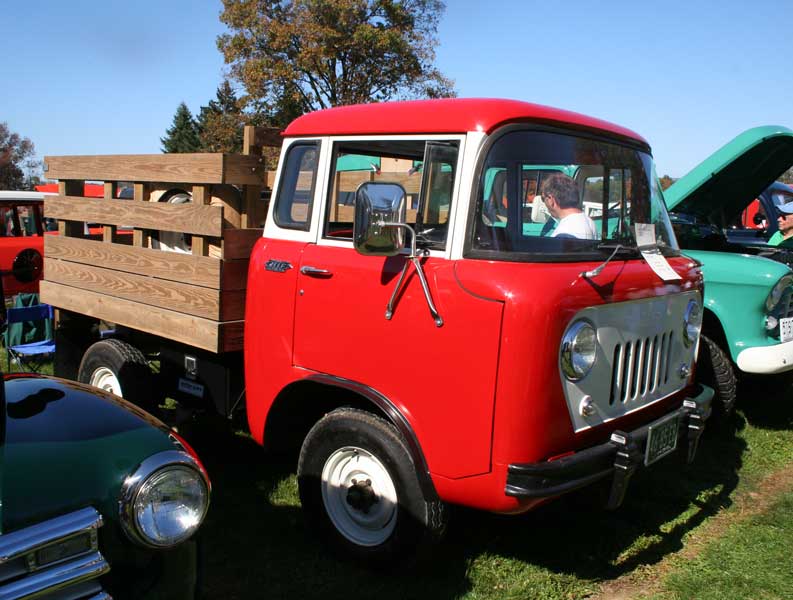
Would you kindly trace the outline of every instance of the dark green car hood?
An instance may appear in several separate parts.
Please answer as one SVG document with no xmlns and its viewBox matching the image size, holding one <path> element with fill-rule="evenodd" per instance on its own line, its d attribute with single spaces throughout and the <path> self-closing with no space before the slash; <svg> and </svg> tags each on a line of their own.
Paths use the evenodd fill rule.
<svg viewBox="0 0 793 600">
<path fill-rule="evenodd" d="M 48 518 L 90 505 L 99 510 L 106 519 L 115 520 L 118 512 L 117 502 L 122 482 L 145 458 L 161 451 L 176 449 L 167 428 L 151 416 L 119 398 L 74 382 L 54 378 L 10 375 L 5 380 L 4 442 L 0 448 L 0 487 L 2 531 L 9 531 Z"/>
<path fill-rule="evenodd" d="M 668 210 L 697 216 L 707 221 L 723 227 L 793 164 L 793 131 L 783 126 L 764 126 L 750 129 L 742 133 L 718 150 L 663 192 Z"/>
</svg>

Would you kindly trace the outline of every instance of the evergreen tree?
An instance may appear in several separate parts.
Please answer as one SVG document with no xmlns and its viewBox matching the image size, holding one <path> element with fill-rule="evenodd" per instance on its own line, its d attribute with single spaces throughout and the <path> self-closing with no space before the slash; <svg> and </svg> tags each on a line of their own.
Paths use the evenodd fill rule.
<svg viewBox="0 0 793 600">
<path fill-rule="evenodd" d="M 201 151 L 208 152 L 238 153 L 242 151 L 244 116 L 240 109 L 236 93 L 227 79 L 217 90 L 216 99 L 211 100 L 207 106 L 202 106 L 197 120 Z"/>
<path fill-rule="evenodd" d="M 162 146 L 162 151 L 166 153 L 190 153 L 200 151 L 201 146 L 198 133 L 198 128 L 197 123 L 186 104 L 183 102 L 179 104 L 173 119 L 172 126 L 166 130 L 166 136 L 160 139 Z"/>
</svg>

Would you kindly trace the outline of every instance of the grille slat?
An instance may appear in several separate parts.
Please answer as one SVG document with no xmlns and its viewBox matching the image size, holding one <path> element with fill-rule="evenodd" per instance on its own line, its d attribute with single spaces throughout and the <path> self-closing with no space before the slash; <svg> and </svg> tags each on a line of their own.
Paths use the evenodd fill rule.
<svg viewBox="0 0 793 600">
<path fill-rule="evenodd" d="M 609 401 L 611 405 L 618 401 L 624 403 L 639 400 L 655 392 L 669 380 L 669 370 L 673 345 L 673 332 L 669 331 L 659 335 L 629 341 L 624 344 L 616 344 L 613 353 L 613 361 L 611 385 L 611 395 Z"/>
</svg>

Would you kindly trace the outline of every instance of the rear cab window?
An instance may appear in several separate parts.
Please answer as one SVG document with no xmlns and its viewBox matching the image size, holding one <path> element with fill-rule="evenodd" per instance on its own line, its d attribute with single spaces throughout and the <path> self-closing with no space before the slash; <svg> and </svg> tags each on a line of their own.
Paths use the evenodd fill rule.
<svg viewBox="0 0 793 600">
<path fill-rule="evenodd" d="M 286 154 L 273 213 L 275 223 L 282 228 L 306 231 L 310 230 L 312 204 L 317 178 L 320 146 L 318 142 L 298 142 L 289 147 Z"/>
</svg>

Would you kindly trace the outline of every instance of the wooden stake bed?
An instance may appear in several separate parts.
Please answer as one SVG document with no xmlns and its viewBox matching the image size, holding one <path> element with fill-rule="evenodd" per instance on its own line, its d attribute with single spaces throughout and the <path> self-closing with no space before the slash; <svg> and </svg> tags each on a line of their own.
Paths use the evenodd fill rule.
<svg viewBox="0 0 793 600">
<path fill-rule="evenodd" d="M 210 154 L 168 154 L 164 155 L 45 157 L 47 177 L 59 178 L 59 195 L 45 198 L 44 216 L 58 221 L 58 233 L 45 236 L 44 278 L 40 286 L 42 303 L 214 352 L 242 350 L 248 259 L 254 244 L 262 236 L 262 229 L 253 226 L 263 222 L 265 207 L 260 193 L 267 180 L 262 156 Z M 105 181 L 105 199 L 82 197 L 84 180 Z M 170 188 L 190 195 L 190 201 L 180 204 L 156 201 L 167 196 Z M 116 198 L 124 181 L 134 189 L 134 199 Z M 169 240 L 182 240 L 178 249 L 161 242 L 170 231 Z M 246 140 L 262 140 L 246 130 Z"/>
</svg>

